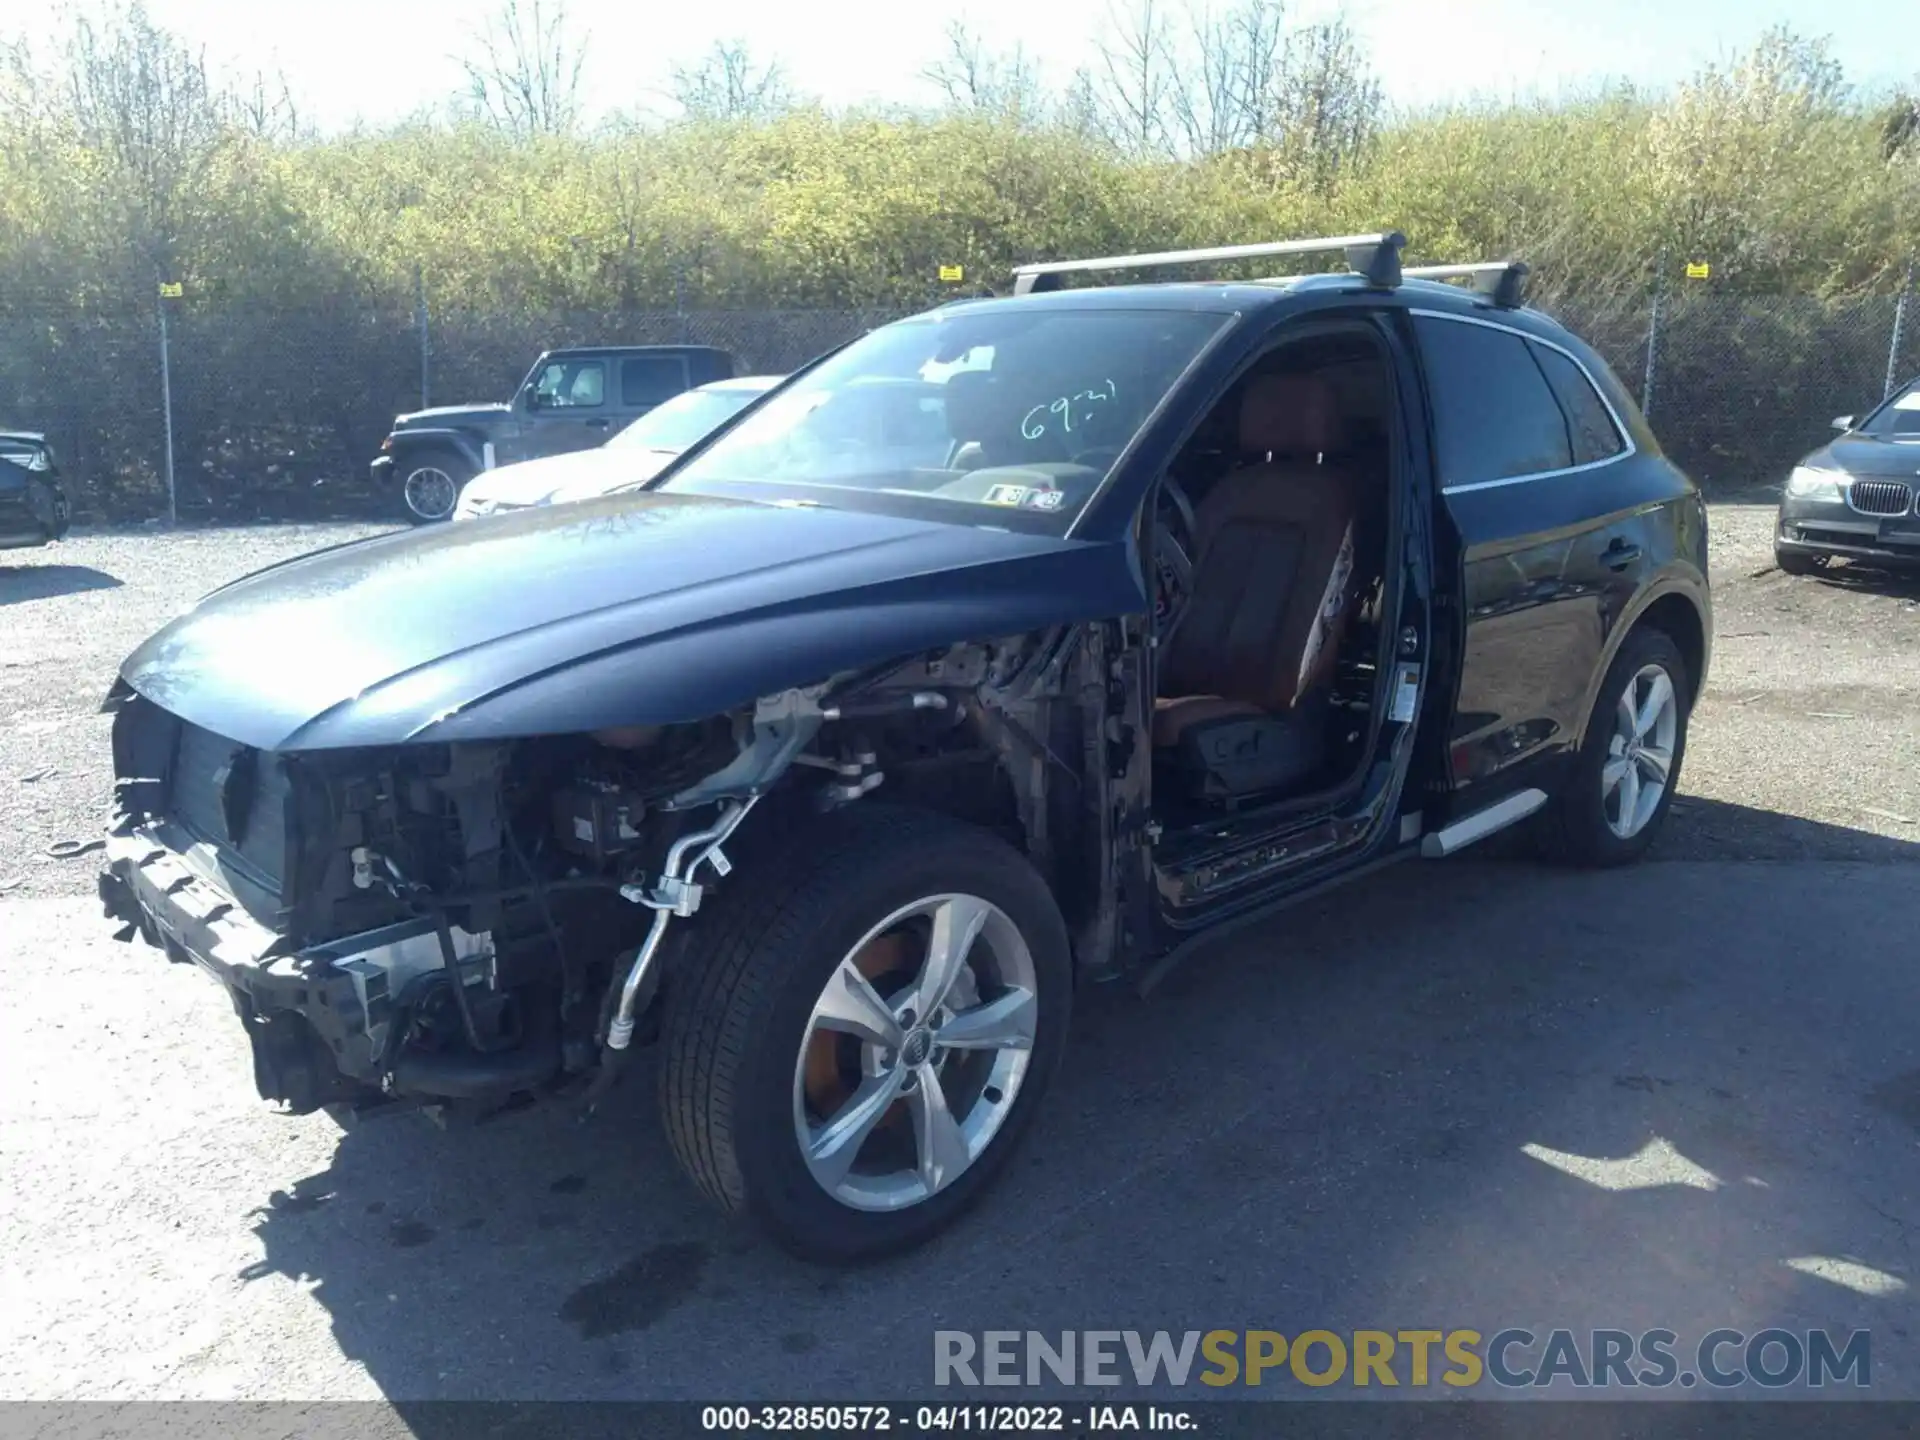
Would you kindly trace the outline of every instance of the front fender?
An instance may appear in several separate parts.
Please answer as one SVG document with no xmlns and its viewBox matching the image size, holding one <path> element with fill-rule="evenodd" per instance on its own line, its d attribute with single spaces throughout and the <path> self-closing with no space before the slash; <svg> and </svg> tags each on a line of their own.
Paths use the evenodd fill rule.
<svg viewBox="0 0 1920 1440">
<path fill-rule="evenodd" d="M 407 458 L 427 449 L 453 449 L 476 471 L 487 468 L 484 438 L 474 432 L 450 427 L 436 427 L 392 432 L 389 452 L 396 461 L 392 474 L 396 479 L 402 472 Z"/>
</svg>

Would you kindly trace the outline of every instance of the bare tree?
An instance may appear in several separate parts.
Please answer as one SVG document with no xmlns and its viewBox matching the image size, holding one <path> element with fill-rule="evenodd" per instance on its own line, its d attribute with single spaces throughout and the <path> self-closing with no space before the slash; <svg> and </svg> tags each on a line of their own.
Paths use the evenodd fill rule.
<svg viewBox="0 0 1920 1440">
<path fill-rule="evenodd" d="M 1187 153 L 1201 156 L 1218 154 L 1252 144 L 1263 137 L 1274 103 L 1275 82 L 1283 49 L 1283 7 L 1280 0 L 1240 0 L 1219 12 L 1203 2 L 1188 13 L 1188 52 L 1177 57 L 1171 89 L 1172 114 Z"/>
<path fill-rule="evenodd" d="M 522 137 L 563 134 L 571 130 L 579 119 L 579 90 L 586 51 L 585 36 L 576 41 L 569 33 L 566 0 L 501 0 L 499 9 L 475 35 L 475 54 L 459 60 L 468 77 L 468 97 L 477 112 L 508 133 Z"/>
<path fill-rule="evenodd" d="M 1037 117 L 1043 108 L 1039 71 L 1022 44 L 1017 42 L 1011 50 L 995 51 L 963 20 L 951 20 L 945 32 L 946 52 L 921 73 L 942 92 L 950 109 L 1002 115 L 1017 119 Z"/>
<path fill-rule="evenodd" d="M 687 117 L 696 119 L 751 120 L 768 118 L 791 108 L 796 100 L 779 62 L 757 63 L 745 39 L 717 42 L 695 66 L 673 66 L 671 94 Z"/>
<path fill-rule="evenodd" d="M 1167 0 L 1133 0 L 1132 9 L 1119 9 L 1120 0 L 1109 0 L 1108 31 L 1095 41 L 1095 64 L 1085 73 L 1089 118 L 1099 133 L 1124 154 L 1141 157 L 1165 154 L 1170 150 L 1173 100 L 1175 93 L 1175 53 L 1168 27 Z"/>
<path fill-rule="evenodd" d="M 224 103 L 231 120 L 239 129 L 260 139 L 283 141 L 298 138 L 301 132 L 299 109 L 283 71 L 270 76 L 263 71 L 256 71 L 250 80 L 234 84 L 225 94 Z"/>
<path fill-rule="evenodd" d="M 203 58 L 154 25 L 137 0 L 99 25 L 84 17 L 76 20 L 64 49 L 61 87 L 76 141 L 105 160 L 112 182 L 99 191 L 143 267 L 166 279 L 206 189 L 205 183 L 224 136 L 223 104 L 210 86 Z"/>
<path fill-rule="evenodd" d="M 1077 70 L 1059 100 L 1056 110 L 1057 122 L 1065 131 L 1088 140 L 1105 140 L 1107 136 L 1102 99 L 1098 82 L 1090 69 L 1083 66 Z"/>
</svg>

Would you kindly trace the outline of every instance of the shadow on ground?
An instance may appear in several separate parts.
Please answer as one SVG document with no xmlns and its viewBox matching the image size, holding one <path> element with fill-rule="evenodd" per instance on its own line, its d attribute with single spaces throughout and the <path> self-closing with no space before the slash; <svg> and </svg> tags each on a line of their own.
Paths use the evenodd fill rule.
<svg viewBox="0 0 1920 1440">
<path fill-rule="evenodd" d="M 123 582 L 116 577 L 88 566 L 58 564 L 46 565 L 0 565 L 0 605 L 55 598 L 62 595 L 120 587 Z"/>
<path fill-rule="evenodd" d="M 452 1134 L 405 1116 L 343 1135 L 330 1166 L 264 1198 L 255 1222 L 265 1257 L 243 1277 L 300 1276 L 329 1314 L 338 1343 L 392 1399 L 871 1398 L 929 1394 L 935 1329 L 1248 1328 L 1669 1327 L 1690 1341 L 1717 1327 L 1875 1326 L 1875 1394 L 1920 1395 L 1900 1352 L 1913 1315 L 1908 1228 L 1920 1219 L 1920 1080 L 1911 1039 L 1920 981 L 1909 950 L 1914 871 L 1897 864 L 1764 865 L 1660 864 L 1596 874 L 1467 859 L 1393 869 L 1193 956 L 1145 1002 L 1118 990 L 1083 997 L 1068 1060 L 1028 1148 L 975 1215 L 919 1253 L 841 1273 L 797 1263 L 696 1200 L 661 1140 L 645 1065 L 588 1126 L 543 1111 Z M 1766 818 L 1703 805 L 1703 823 L 1773 835 Z M 1796 821 L 1796 843 L 1839 854 L 1853 843 Z M 1887 843 L 1875 860 L 1920 860 L 1920 846 Z M 453 1434 L 426 1406 L 418 1434 Z M 1302 1397 L 1286 1383 L 1239 1398 Z"/>
<path fill-rule="evenodd" d="M 1675 799 L 1662 832 L 1648 854 L 1651 860 L 1807 860 L 1881 863 L 1920 862 L 1920 823 L 1914 826 L 1914 839 L 1904 839 L 1686 794 L 1683 790 Z"/>
<path fill-rule="evenodd" d="M 1800 580 L 1840 590 L 1875 594 L 1897 599 L 1920 600 L 1920 565 L 1905 567 L 1881 566 L 1862 561 L 1832 562 Z"/>
</svg>

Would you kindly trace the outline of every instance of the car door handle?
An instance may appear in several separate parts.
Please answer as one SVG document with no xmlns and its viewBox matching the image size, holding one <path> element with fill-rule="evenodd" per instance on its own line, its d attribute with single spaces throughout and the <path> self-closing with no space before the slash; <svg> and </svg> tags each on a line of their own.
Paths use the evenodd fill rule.
<svg viewBox="0 0 1920 1440">
<path fill-rule="evenodd" d="M 590 428 L 603 429 L 608 428 L 609 422 L 606 418 L 593 418 L 586 421 L 586 425 Z"/>
<path fill-rule="evenodd" d="M 1603 557 L 1604 561 L 1608 568 L 1615 570 L 1624 570 L 1639 560 L 1643 554 L 1642 547 L 1616 538 L 1608 547 Z"/>
</svg>

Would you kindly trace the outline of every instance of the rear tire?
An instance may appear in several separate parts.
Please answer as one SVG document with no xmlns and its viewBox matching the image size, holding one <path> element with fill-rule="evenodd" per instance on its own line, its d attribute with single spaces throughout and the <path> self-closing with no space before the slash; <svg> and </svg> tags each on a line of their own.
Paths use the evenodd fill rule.
<svg viewBox="0 0 1920 1440">
<path fill-rule="evenodd" d="M 1607 671 L 1580 749 L 1559 792 L 1544 811 L 1537 834 L 1546 857 L 1565 864 L 1608 868 L 1638 860 L 1653 842 L 1671 806 L 1681 773 L 1692 692 L 1687 664 L 1671 637 L 1657 628 L 1640 627 L 1628 635 Z M 1627 721 L 1629 706 L 1638 718 Z"/>
<path fill-rule="evenodd" d="M 1025 1133 L 1064 1050 L 1073 979 L 1066 926 L 1045 883 L 1023 856 L 986 831 L 934 813 L 864 804 L 829 816 L 751 861 L 710 905 L 715 924 L 668 988 L 660 1096 L 665 1128 L 678 1159 L 699 1188 L 728 1211 L 750 1213 L 787 1250 L 806 1259 L 849 1263 L 912 1247 L 952 1223 L 984 1193 Z M 940 952 L 959 956 L 950 989 L 931 981 Z M 828 1150 L 835 1131 L 859 1137 Z M 942 934 L 965 937 L 942 950 Z"/>
<path fill-rule="evenodd" d="M 420 450 L 396 464 L 397 490 L 401 514 L 414 525 L 437 523 L 451 517 L 461 488 L 476 472 L 466 460 L 451 450 L 433 448 Z"/>
<path fill-rule="evenodd" d="M 1776 548 L 1775 555 L 1777 569 L 1790 576 L 1807 576 L 1825 568 L 1826 557 L 1810 555 L 1800 552 L 1788 551 Z"/>
</svg>

